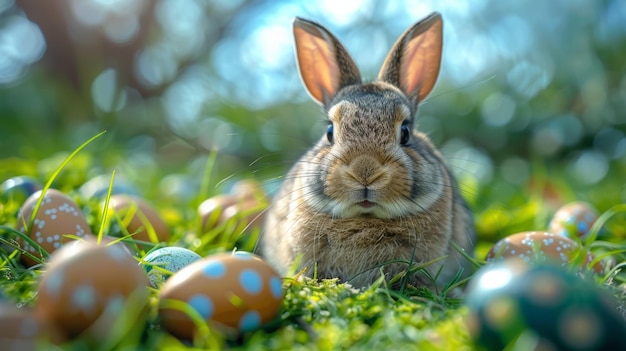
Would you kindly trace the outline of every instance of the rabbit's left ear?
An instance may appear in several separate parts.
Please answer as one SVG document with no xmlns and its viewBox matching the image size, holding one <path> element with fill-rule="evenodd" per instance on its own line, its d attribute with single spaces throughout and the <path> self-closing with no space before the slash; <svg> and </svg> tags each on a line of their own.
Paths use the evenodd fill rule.
<svg viewBox="0 0 626 351">
<path fill-rule="evenodd" d="M 442 19 L 440 14 L 435 12 L 408 29 L 396 42 L 386 58 L 377 79 L 394 85 L 402 90 L 412 103 L 416 104 L 422 101 L 429 94 L 436 82 L 440 68 L 442 48 Z"/>
<path fill-rule="evenodd" d="M 355 63 L 341 43 L 324 27 L 311 21 L 296 17 L 293 23 L 294 34 L 298 67 L 301 77 L 308 92 L 315 101 L 322 105 L 327 105 L 341 88 L 351 85 L 361 83 L 360 73 Z"/>
</svg>

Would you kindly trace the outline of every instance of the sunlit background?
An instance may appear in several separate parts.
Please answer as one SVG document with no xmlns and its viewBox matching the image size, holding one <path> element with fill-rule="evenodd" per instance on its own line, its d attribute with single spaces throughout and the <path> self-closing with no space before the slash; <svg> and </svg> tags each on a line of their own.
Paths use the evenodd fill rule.
<svg viewBox="0 0 626 351">
<path fill-rule="evenodd" d="M 0 171 L 3 178 L 21 173 L 19 159 L 34 158 L 44 160 L 36 172 L 44 174 L 77 146 L 104 129 L 109 132 L 87 149 L 93 156 L 84 162 L 88 177 L 117 169 L 132 179 L 158 185 L 156 192 L 184 197 L 194 196 L 209 150 L 220 150 L 215 180 L 255 177 L 269 185 L 323 133 L 322 113 L 304 92 L 296 70 L 292 45 L 291 21 L 295 15 L 321 22 L 343 41 L 368 79 L 373 79 L 390 46 L 408 26 L 435 10 L 443 13 L 445 38 L 442 70 L 436 89 L 422 105 L 417 127 L 431 135 L 460 176 L 478 188 L 487 186 L 504 198 L 533 182 L 533 174 L 548 174 L 557 167 L 562 182 L 581 189 L 592 188 L 611 178 L 626 179 L 626 0 L 509 0 L 304 1 L 300 0 L 68 0 L 64 1 L 0 0 L 0 157 L 15 160 Z M 614 191 L 626 199 L 625 187 Z"/>
</svg>

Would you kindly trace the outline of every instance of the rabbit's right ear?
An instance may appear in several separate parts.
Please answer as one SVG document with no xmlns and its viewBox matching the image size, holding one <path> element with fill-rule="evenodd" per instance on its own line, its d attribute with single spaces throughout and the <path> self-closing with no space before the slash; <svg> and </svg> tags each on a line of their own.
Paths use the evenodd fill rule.
<svg viewBox="0 0 626 351">
<path fill-rule="evenodd" d="M 361 83 L 361 78 L 358 68 L 342 44 L 324 27 L 311 21 L 296 17 L 293 23 L 293 27 L 298 67 L 302 80 L 308 92 L 317 103 L 326 106 L 340 89 L 346 86 Z"/>
</svg>

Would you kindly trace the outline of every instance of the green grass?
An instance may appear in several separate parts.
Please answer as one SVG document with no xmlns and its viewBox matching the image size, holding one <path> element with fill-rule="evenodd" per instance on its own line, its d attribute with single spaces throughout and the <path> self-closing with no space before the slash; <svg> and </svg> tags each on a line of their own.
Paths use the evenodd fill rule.
<svg viewBox="0 0 626 351">
<path fill-rule="evenodd" d="M 223 335 L 198 321 L 202 333 L 192 342 L 182 342 L 160 329 L 157 312 L 157 289 L 152 289 L 148 313 L 138 321 L 122 317 L 117 330 L 111 333 L 110 339 L 95 346 L 87 340 L 76 339 L 62 348 L 70 350 L 91 349 L 153 350 L 236 349 L 353 350 L 455 350 L 474 349 L 463 318 L 467 313 L 462 301 L 453 297 L 450 291 L 464 285 L 466 281 L 454 281 L 445 289 L 436 292 L 404 285 L 401 290 L 391 290 L 383 280 L 364 290 L 358 290 L 334 280 L 317 281 L 294 274 L 284 278 L 285 299 L 279 316 L 260 330 L 235 337 Z M 543 194 L 550 178 L 538 172 L 536 178 L 542 186 L 522 189 L 505 199 L 486 188 L 470 185 L 471 180 L 463 180 L 463 187 L 472 194 L 470 201 L 475 210 L 479 239 L 476 256 L 478 265 L 495 241 L 504 236 L 521 231 L 545 229 L 554 207 L 547 202 Z M 160 199 L 145 199 L 157 204 L 173 233 L 167 245 L 187 247 L 203 256 L 233 249 L 253 251 L 259 233 L 243 224 L 227 223 L 200 235 L 202 223 L 195 209 L 201 201 L 222 191 L 214 186 L 221 180 L 215 175 L 217 153 L 208 155 L 202 186 L 197 197 L 185 204 L 164 202 Z M 607 192 L 606 196 L 582 194 L 559 182 L 561 199 L 574 200 L 578 197 L 592 198 L 603 214 L 593 229 L 593 241 L 584 242 L 599 258 L 615 261 L 617 268 L 607 268 L 606 275 L 596 277 L 597 284 L 611 287 L 623 304 L 626 298 L 618 289 L 624 287 L 625 280 L 620 271 L 626 259 L 626 206 L 615 201 L 615 192 Z M 23 308 L 32 307 L 36 302 L 36 285 L 43 268 L 26 269 L 18 261 L 20 249 L 16 239 L 25 235 L 17 231 L 17 212 L 21 204 L 6 200 L 0 208 L 0 289 L 10 302 Z M 96 148 L 98 134 L 66 157 L 43 179 L 46 189 L 54 184 L 75 199 L 85 212 L 92 231 L 100 236 L 110 234 L 110 222 L 117 220 L 107 217 L 108 195 L 105 201 L 81 198 L 76 190 L 78 185 L 66 180 L 87 178 L 90 153 L 82 149 L 89 144 Z M 165 244 L 136 243 L 130 233 L 124 233 L 123 241 L 129 242 L 141 258 L 153 247 Z M 623 187 L 623 180 L 618 176 L 602 183 L 597 190 Z M 22 160 L 19 169 L 33 170 L 41 167 L 40 160 Z M 137 316 L 137 311 L 130 309 L 130 316 Z M 116 174 L 111 171 L 111 185 Z M 423 274 L 419 267 L 414 274 Z M 17 160 L 6 160 L 14 165 Z"/>
</svg>

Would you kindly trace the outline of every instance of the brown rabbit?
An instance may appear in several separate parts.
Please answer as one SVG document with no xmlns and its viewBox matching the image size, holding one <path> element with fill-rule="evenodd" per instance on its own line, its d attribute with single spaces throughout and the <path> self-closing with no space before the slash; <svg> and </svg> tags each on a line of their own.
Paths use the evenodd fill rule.
<svg viewBox="0 0 626 351">
<path fill-rule="evenodd" d="M 322 139 L 296 163 L 286 177 L 267 214 L 260 245 L 261 253 L 283 274 L 298 260 L 308 275 L 320 278 L 338 278 L 359 287 L 370 285 L 384 274 L 388 279 L 408 270 L 409 263 L 418 264 L 448 256 L 426 268 L 433 277 L 439 273 L 438 284 L 447 283 L 463 266 L 468 273 L 468 261 L 451 245 L 452 241 L 471 254 L 475 233 L 472 215 L 460 194 L 454 177 L 444 163 L 443 157 L 424 134 L 413 131 L 414 117 L 418 106 L 432 90 L 439 72 L 442 47 L 442 20 L 440 14 L 433 13 L 407 30 L 391 49 L 375 82 L 362 83 L 358 68 L 341 43 L 326 28 L 307 20 L 296 17 L 293 24 L 298 67 L 305 86 L 312 98 L 323 107 L 328 119 L 328 128 Z M 416 273 L 408 277 L 411 284 L 419 286 L 433 286 L 424 274 Z"/>
</svg>

